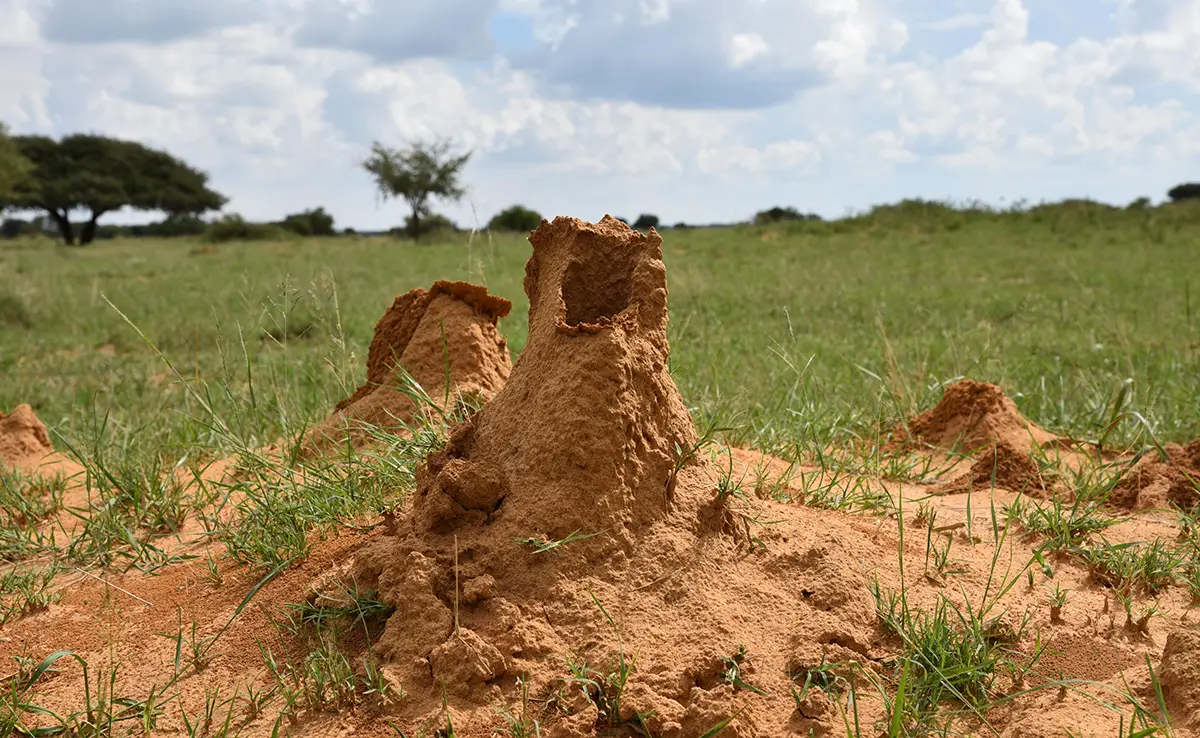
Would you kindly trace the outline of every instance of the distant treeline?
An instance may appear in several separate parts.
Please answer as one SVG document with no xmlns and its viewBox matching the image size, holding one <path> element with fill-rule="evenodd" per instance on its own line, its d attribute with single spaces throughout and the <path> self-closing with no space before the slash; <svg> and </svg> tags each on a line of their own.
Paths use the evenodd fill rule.
<svg viewBox="0 0 1200 738">
<path fill-rule="evenodd" d="M 899 227 L 935 230 L 954 230 L 975 221 L 1019 218 L 1056 227 L 1091 223 L 1097 225 L 1133 215 L 1171 222 L 1200 222 L 1200 185 L 1194 192 L 1173 188 L 1174 200 L 1155 206 L 1145 197 L 1121 207 L 1084 199 L 1030 205 L 1021 201 L 1005 208 L 974 202 L 958 203 L 916 199 L 909 199 L 830 220 L 785 205 L 759 211 L 748 222 L 692 224 L 677 222 L 666 228 L 683 229 L 786 226 L 814 232 L 825 231 L 839 232 L 860 227 Z M 95 239 L 132 238 L 196 238 L 216 242 L 289 239 L 298 237 L 371 236 L 411 237 L 415 229 L 423 236 L 467 230 L 440 214 L 427 214 L 417 225 L 410 220 L 389 230 L 360 232 L 352 228 L 336 229 L 333 216 L 320 207 L 292 214 L 279 221 L 254 222 L 232 213 L 208 219 L 193 215 L 180 215 L 144 225 L 98 225 Z M 0 239 L 35 236 L 58 238 L 61 225 L 44 216 L 27 220 L 9 218 L 0 222 Z M 485 229 L 503 232 L 526 232 L 537 228 L 543 215 L 520 205 L 505 209 L 490 220 Z M 643 214 L 633 221 L 619 218 L 636 229 L 663 228 L 654 214 Z"/>
</svg>

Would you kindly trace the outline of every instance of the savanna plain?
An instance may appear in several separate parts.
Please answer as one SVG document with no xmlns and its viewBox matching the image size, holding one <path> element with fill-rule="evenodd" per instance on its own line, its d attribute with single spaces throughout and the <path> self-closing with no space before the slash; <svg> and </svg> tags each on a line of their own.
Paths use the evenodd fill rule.
<svg viewBox="0 0 1200 738">
<path fill-rule="evenodd" d="M 1192 735 L 1200 732 L 1200 531 L 1200 297 L 1200 213 L 1188 203 L 1131 209 L 1070 202 L 1005 213 L 911 202 L 840 220 L 635 232 L 614 220 L 546 222 L 533 236 L 471 232 L 415 242 L 364 236 L 214 244 L 192 239 L 104 241 L 71 249 L 33 238 L 0 244 L 0 686 L 0 735 L 377 736 Z"/>
</svg>

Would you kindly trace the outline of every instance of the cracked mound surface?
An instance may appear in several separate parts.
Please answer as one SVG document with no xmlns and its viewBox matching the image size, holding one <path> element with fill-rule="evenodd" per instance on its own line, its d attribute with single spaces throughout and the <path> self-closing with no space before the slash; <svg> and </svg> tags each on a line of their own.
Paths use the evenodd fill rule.
<svg viewBox="0 0 1200 738">
<path fill-rule="evenodd" d="M 366 381 L 349 397 L 338 403 L 332 416 L 312 429 L 306 439 L 310 452 L 361 441 L 365 434 L 358 426 L 398 427 L 422 411 L 406 393 L 397 388 L 403 385 L 402 373 L 406 371 L 436 405 L 449 396 L 451 403 L 463 400 L 476 403 L 488 400 L 506 381 L 512 368 L 507 345 L 497 328 L 498 319 L 510 313 L 511 301 L 489 294 L 486 288 L 463 282 L 436 281 L 428 290 L 416 289 L 397 297 L 378 322 L 368 353 Z"/>
<path fill-rule="evenodd" d="M 0 413 L 0 465 L 18 468 L 34 466 L 53 451 L 46 426 L 41 422 L 28 404 L 20 404 L 9 414 Z"/>
<path fill-rule="evenodd" d="M 1028 454 L 1032 449 L 1056 441 L 1057 437 L 1034 424 L 1023 416 L 1009 397 L 996 385 L 972 380 L 961 380 L 945 388 L 942 401 L 932 409 L 921 414 L 907 425 L 906 434 L 910 440 L 944 450 L 956 449 L 969 452 L 1003 443 L 1021 453 Z"/>
</svg>

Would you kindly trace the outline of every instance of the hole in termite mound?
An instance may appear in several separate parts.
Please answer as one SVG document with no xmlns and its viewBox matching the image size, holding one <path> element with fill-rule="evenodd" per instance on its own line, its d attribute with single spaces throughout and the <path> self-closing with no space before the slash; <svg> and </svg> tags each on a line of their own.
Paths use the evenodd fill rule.
<svg viewBox="0 0 1200 738">
<path fill-rule="evenodd" d="M 627 259 L 614 259 L 602 250 L 603 243 L 598 239 L 581 234 L 580 239 L 591 242 L 581 245 L 577 252 L 584 258 L 574 260 L 568 265 L 563 282 L 561 292 L 566 308 L 565 324 L 572 327 L 584 324 L 602 324 L 610 322 L 630 304 L 633 286 L 633 269 L 635 261 Z"/>
</svg>

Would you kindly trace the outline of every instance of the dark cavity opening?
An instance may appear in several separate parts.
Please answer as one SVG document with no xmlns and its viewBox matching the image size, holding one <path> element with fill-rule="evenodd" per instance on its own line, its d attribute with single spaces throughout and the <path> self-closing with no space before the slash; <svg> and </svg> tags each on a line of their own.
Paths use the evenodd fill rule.
<svg viewBox="0 0 1200 738">
<path fill-rule="evenodd" d="M 612 319 L 629 305 L 631 298 L 633 261 L 616 254 L 606 254 L 593 249 L 600 244 L 591 243 L 585 245 L 584 261 L 573 261 L 567 268 L 561 292 L 566 308 L 566 325 L 571 326 L 600 323 Z"/>
</svg>

